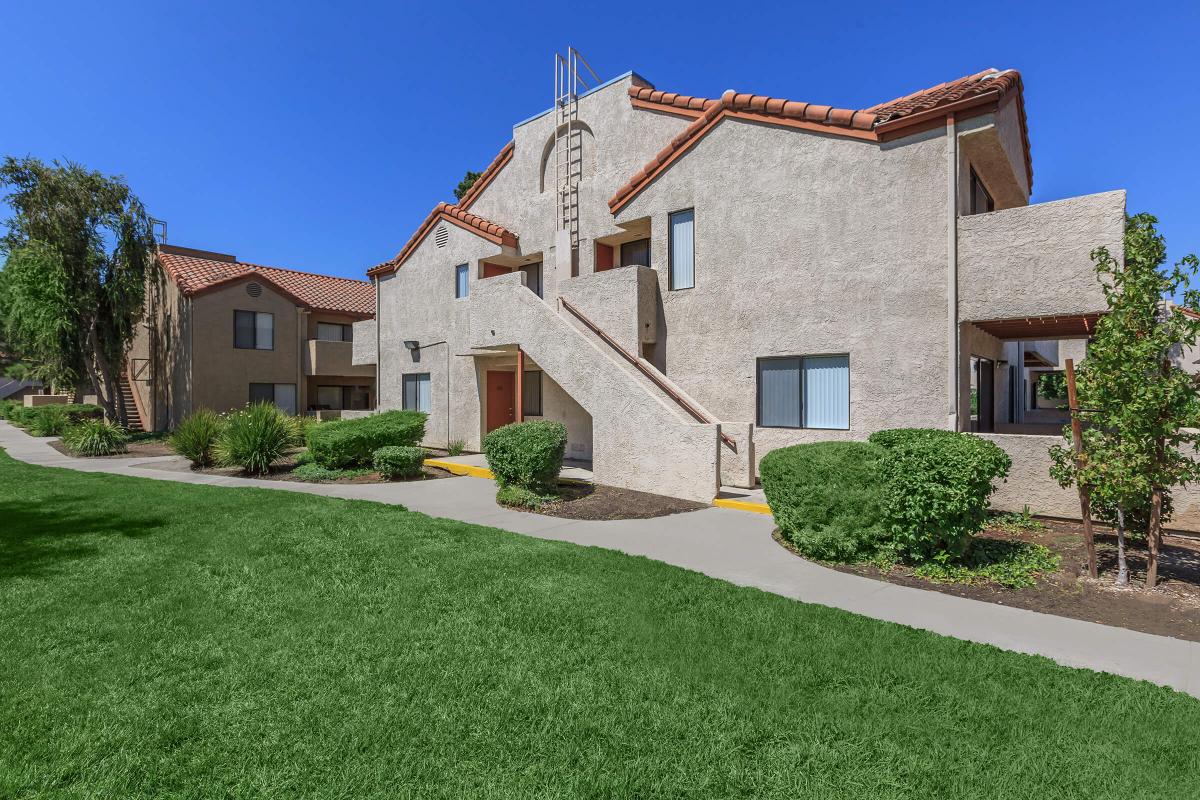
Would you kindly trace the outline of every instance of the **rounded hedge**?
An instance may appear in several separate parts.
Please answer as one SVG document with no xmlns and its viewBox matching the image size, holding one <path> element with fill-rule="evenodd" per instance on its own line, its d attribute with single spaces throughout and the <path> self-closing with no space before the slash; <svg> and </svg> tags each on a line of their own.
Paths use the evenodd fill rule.
<svg viewBox="0 0 1200 800">
<path fill-rule="evenodd" d="M 561 469 L 567 441 L 566 427 L 560 422 L 544 420 L 508 424 L 487 434 L 483 440 L 483 450 L 490 468 L 500 488 L 515 486 L 539 493 L 549 493 L 555 489 L 557 477 Z"/>
<path fill-rule="evenodd" d="M 371 465 L 375 451 L 386 446 L 416 447 L 424 438 L 427 415 L 422 412 L 407 410 L 395 410 L 356 419 L 330 421 L 310 426 L 306 432 L 307 444 L 314 461 L 327 469 L 344 469 Z"/>
<path fill-rule="evenodd" d="M 956 558 L 964 553 L 972 535 L 983 527 L 994 482 L 1007 476 L 1011 465 L 1011 458 L 995 443 L 971 434 L 929 429 L 892 429 L 871 434 L 869 441 L 885 448 L 889 455 L 880 461 L 880 474 L 885 487 L 884 506 L 890 537 L 900 552 L 913 561 L 923 561 L 944 553 Z"/>
<path fill-rule="evenodd" d="M 426 453 L 423 448 L 410 446 L 386 446 L 376 450 L 373 455 L 373 466 L 385 479 L 410 478 L 421 474 L 422 466 Z"/>
<path fill-rule="evenodd" d="M 888 456 L 884 448 L 864 442 L 819 442 L 776 449 L 767 454 L 760 462 L 760 477 L 766 498 L 782 534 L 805 556 L 830 561 L 854 561 L 866 559 L 875 553 L 887 535 L 883 520 L 883 490 L 879 475 L 879 462 Z"/>
</svg>

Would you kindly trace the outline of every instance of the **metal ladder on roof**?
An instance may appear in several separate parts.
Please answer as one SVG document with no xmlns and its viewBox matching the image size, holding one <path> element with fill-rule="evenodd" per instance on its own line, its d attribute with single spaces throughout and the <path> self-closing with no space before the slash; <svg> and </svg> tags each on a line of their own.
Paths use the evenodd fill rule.
<svg viewBox="0 0 1200 800">
<path fill-rule="evenodd" d="M 578 116 L 579 88 L 589 91 L 599 85 L 600 80 L 585 59 L 573 47 L 568 47 L 566 57 L 555 52 L 555 81 L 554 94 L 555 140 L 554 144 L 556 207 L 556 230 L 569 231 L 572 250 L 579 246 L 579 201 L 578 184 L 582 177 L 583 159 L 583 138 Z M 579 73 L 581 63 L 595 82 L 591 85 Z"/>
</svg>

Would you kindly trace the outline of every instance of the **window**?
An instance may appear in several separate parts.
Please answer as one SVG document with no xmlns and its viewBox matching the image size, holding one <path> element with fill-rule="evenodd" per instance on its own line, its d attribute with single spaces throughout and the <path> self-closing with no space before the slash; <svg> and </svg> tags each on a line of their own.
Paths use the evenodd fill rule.
<svg viewBox="0 0 1200 800">
<path fill-rule="evenodd" d="M 973 168 L 970 169 L 970 207 L 969 214 L 973 215 L 995 211 L 994 200 Z"/>
<path fill-rule="evenodd" d="M 431 409 L 430 373 L 403 374 L 403 394 L 402 401 L 404 410 L 416 410 L 428 413 Z"/>
<path fill-rule="evenodd" d="M 694 288 L 694 209 L 683 210 L 669 215 L 669 290 Z"/>
<path fill-rule="evenodd" d="M 758 426 L 763 427 L 838 429 L 849 429 L 849 355 L 823 356 L 764 358 L 758 360 Z"/>
<path fill-rule="evenodd" d="M 349 324 L 318 322 L 316 337 L 319 340 L 330 341 L 353 341 L 353 336 L 352 332 L 353 326 Z"/>
<path fill-rule="evenodd" d="M 234 348 L 245 349 L 273 350 L 274 316 L 270 313 L 234 310 Z"/>
<path fill-rule="evenodd" d="M 542 404 L 542 371 L 531 370 L 523 372 L 522 391 L 522 410 L 525 416 L 539 416 L 543 415 Z"/>
<path fill-rule="evenodd" d="M 369 408 L 369 387 L 365 386 L 318 386 L 316 401 L 310 408 L 316 410 L 356 410 Z"/>
<path fill-rule="evenodd" d="M 455 267 L 455 298 L 467 298 L 469 289 L 469 267 L 466 263 Z"/>
<path fill-rule="evenodd" d="M 623 243 L 620 247 L 620 266 L 651 266 L 650 241 L 648 238 Z"/>
<path fill-rule="evenodd" d="M 526 286 L 532 291 L 540 297 L 542 297 L 542 263 L 537 263 L 519 268 L 526 275 Z"/>
<path fill-rule="evenodd" d="M 250 383 L 249 388 L 249 403 L 269 402 L 274 404 L 286 413 L 294 415 L 296 411 L 296 384 Z"/>
</svg>

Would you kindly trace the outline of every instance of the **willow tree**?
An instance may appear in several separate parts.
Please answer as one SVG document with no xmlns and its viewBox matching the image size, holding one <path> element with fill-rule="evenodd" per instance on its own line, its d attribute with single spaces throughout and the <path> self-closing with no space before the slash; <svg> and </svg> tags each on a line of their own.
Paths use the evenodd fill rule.
<svg viewBox="0 0 1200 800">
<path fill-rule="evenodd" d="M 6 157 L 0 168 L 0 185 L 9 190 L 5 198 L 12 210 L 0 248 L 7 259 L 0 287 L 0 309 L 6 338 L 23 357 L 35 364 L 45 377 L 61 385 L 89 385 L 110 418 L 119 419 L 123 410 L 118 401 L 118 374 L 143 307 L 146 272 L 153 256 L 154 242 L 150 220 L 143 206 L 121 177 L 106 176 L 73 163 L 45 163 L 37 159 Z"/>
<path fill-rule="evenodd" d="M 1117 525 L 1120 564 L 1117 581 L 1128 580 L 1123 558 L 1126 530 L 1144 533 L 1148 541 L 1147 587 L 1155 586 L 1163 525 L 1170 518 L 1172 488 L 1200 478 L 1200 466 L 1192 456 L 1200 447 L 1200 436 L 1194 429 L 1200 422 L 1200 399 L 1194 377 L 1175 365 L 1173 358 L 1181 349 L 1195 347 L 1200 331 L 1200 292 L 1190 286 L 1200 264 L 1193 254 L 1165 269 L 1166 243 L 1155 227 L 1156 217 L 1142 213 L 1127 219 L 1122 260 L 1102 247 L 1091 253 L 1109 310 L 1100 320 L 1077 375 L 1078 404 L 1087 425 L 1082 458 L 1076 459 L 1069 445 L 1052 447 L 1052 475 L 1064 486 L 1077 483 L 1089 488 L 1100 516 Z M 1179 306 L 1166 301 L 1169 297 L 1180 297 Z"/>
</svg>

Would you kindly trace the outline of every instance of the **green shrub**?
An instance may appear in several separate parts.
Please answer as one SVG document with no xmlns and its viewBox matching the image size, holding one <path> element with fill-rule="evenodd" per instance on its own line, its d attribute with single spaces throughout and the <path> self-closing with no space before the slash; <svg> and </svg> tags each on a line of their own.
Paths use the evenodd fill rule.
<svg viewBox="0 0 1200 800">
<path fill-rule="evenodd" d="M 542 494 L 519 486 L 507 486 L 499 489 L 496 496 L 496 500 L 500 505 L 538 511 L 544 504 L 559 499 L 553 495 Z"/>
<path fill-rule="evenodd" d="M 985 538 L 974 538 L 961 559 L 936 559 L 920 565 L 913 571 L 916 575 L 932 582 L 970 584 L 995 583 L 1008 588 L 1026 588 L 1034 585 L 1038 577 L 1058 570 L 1062 559 L 1043 545 Z"/>
<path fill-rule="evenodd" d="M 209 409 L 201 408 L 182 420 L 168 440 L 169 446 L 178 454 L 188 459 L 194 467 L 207 467 L 215 463 L 215 450 L 224 426 L 222 418 Z"/>
<path fill-rule="evenodd" d="M 7 399 L 0 400 L 0 419 L 8 419 L 10 411 L 19 404 L 15 401 Z"/>
<path fill-rule="evenodd" d="M 465 451 L 466 447 L 464 440 L 460 439 L 457 439 L 450 442 L 447 449 L 448 456 L 456 456 L 460 455 Z"/>
<path fill-rule="evenodd" d="M 28 430 L 32 435 L 42 437 L 62 435 L 71 424 L 71 420 L 65 405 L 48 405 L 36 408 L 29 421 Z"/>
<path fill-rule="evenodd" d="M 396 410 L 357 419 L 330 421 L 311 426 L 307 433 L 307 444 L 315 462 L 329 469 L 340 469 L 350 467 L 366 467 L 370 465 L 375 451 L 386 446 L 416 446 L 425 436 L 426 413 L 408 410 Z"/>
<path fill-rule="evenodd" d="M 483 438 L 483 449 L 490 469 L 501 488 L 516 486 L 541 494 L 548 494 L 554 491 L 564 456 L 567 439 L 565 426 L 558 421 L 539 420 L 506 425 L 490 432 Z"/>
<path fill-rule="evenodd" d="M 62 438 L 67 448 L 76 456 L 97 457 L 126 452 L 127 448 L 128 436 L 124 429 L 103 419 L 86 419 L 66 429 Z"/>
<path fill-rule="evenodd" d="M 238 466 L 252 474 L 267 474 L 274 463 L 282 458 L 291 445 L 294 429 L 289 417 L 272 403 L 263 402 L 251 405 L 247 409 L 229 415 L 219 436 L 215 450 L 219 463 L 225 466 Z"/>
<path fill-rule="evenodd" d="M 368 469 L 328 469 L 310 461 L 302 464 L 293 469 L 291 475 L 306 481 L 331 481 L 343 478 L 357 477 L 369 473 Z"/>
<path fill-rule="evenodd" d="M 938 556 L 961 557 L 974 534 L 983 527 L 995 479 L 1006 477 L 1011 466 L 1011 459 L 1001 448 L 989 441 L 970 434 L 924 429 L 898 429 L 876 432 L 868 440 L 887 449 L 889 456 L 880 460 L 880 473 L 885 487 L 884 514 L 891 538 L 901 554 L 913 561 L 922 562 Z"/>
<path fill-rule="evenodd" d="M 880 462 L 889 455 L 883 447 L 863 442 L 822 442 L 786 447 L 771 451 L 760 462 L 760 476 L 765 495 L 782 535 L 806 556 L 824 560 L 847 562 L 866 560 L 874 556 L 886 539 L 886 529 L 883 523 L 883 488 L 880 482 Z"/>
<path fill-rule="evenodd" d="M 410 478 L 421 474 L 422 466 L 426 453 L 424 449 L 418 447 L 404 446 L 385 446 L 375 451 L 373 455 L 373 466 L 385 479 Z"/>
<path fill-rule="evenodd" d="M 292 442 L 294 446 L 298 447 L 305 446 L 307 442 L 307 434 L 309 429 L 321 422 L 314 416 L 299 415 L 291 418 L 291 422 L 293 427 L 293 437 Z"/>
</svg>

